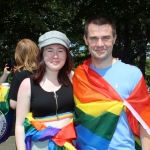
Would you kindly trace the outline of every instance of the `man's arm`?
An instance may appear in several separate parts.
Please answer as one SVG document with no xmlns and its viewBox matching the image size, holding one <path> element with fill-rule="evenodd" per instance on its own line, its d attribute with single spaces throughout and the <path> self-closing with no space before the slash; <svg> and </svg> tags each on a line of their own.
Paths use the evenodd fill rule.
<svg viewBox="0 0 150 150">
<path fill-rule="evenodd" d="M 142 126 L 141 124 L 140 127 L 140 136 L 142 148 L 142 150 L 150 150 L 150 136 L 147 132 Z"/>
</svg>

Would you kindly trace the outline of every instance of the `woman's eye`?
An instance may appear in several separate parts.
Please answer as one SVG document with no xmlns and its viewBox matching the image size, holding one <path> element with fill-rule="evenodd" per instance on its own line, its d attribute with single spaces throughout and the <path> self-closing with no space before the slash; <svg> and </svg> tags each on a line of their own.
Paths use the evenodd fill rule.
<svg viewBox="0 0 150 150">
<path fill-rule="evenodd" d="M 59 52 L 63 52 L 65 50 L 61 49 L 59 50 L 57 51 Z"/>
<path fill-rule="evenodd" d="M 53 52 L 53 50 L 49 49 L 50 50 L 46 50 L 49 52 Z"/>
</svg>

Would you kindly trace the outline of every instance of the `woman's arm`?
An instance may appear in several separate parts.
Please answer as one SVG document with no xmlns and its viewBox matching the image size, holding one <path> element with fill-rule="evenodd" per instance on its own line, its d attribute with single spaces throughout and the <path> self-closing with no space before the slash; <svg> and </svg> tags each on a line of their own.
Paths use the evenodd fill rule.
<svg viewBox="0 0 150 150">
<path fill-rule="evenodd" d="M 0 78 L 0 84 L 5 82 L 7 78 L 10 73 L 11 72 L 6 69 L 9 68 L 5 66 L 3 74 Z"/>
<path fill-rule="evenodd" d="M 73 74 L 74 76 L 74 71 L 71 71 L 70 75 L 69 73 L 69 78 L 72 83 Z"/>
<path fill-rule="evenodd" d="M 17 99 L 16 117 L 15 136 L 16 140 L 17 150 L 26 150 L 25 145 L 25 141 L 24 143 L 25 138 L 24 127 L 24 121 L 26 116 L 29 112 L 30 108 L 30 101 L 31 93 L 30 80 L 31 79 L 27 78 L 23 80 L 19 88 Z"/>
<path fill-rule="evenodd" d="M 9 104 L 10 102 L 10 106 L 12 109 L 16 109 L 17 102 L 11 99 L 10 98 Z"/>
</svg>

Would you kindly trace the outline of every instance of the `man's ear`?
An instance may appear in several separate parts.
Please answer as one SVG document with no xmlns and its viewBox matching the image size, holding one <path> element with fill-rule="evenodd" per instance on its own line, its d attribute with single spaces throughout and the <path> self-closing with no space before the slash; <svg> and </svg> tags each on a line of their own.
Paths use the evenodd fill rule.
<svg viewBox="0 0 150 150">
<path fill-rule="evenodd" d="M 88 45 L 88 42 L 86 36 L 84 34 L 83 38 L 85 42 L 86 45 Z"/>
<path fill-rule="evenodd" d="M 113 44 L 115 44 L 117 37 L 117 35 L 115 35 L 113 42 Z"/>
</svg>

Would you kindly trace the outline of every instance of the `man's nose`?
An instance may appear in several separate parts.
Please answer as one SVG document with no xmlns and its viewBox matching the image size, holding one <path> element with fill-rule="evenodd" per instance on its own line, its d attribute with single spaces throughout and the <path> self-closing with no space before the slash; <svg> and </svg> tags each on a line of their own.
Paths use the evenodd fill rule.
<svg viewBox="0 0 150 150">
<path fill-rule="evenodd" d="M 96 44 L 98 46 L 103 46 L 104 44 L 103 40 L 100 38 L 99 38 Z"/>
</svg>

